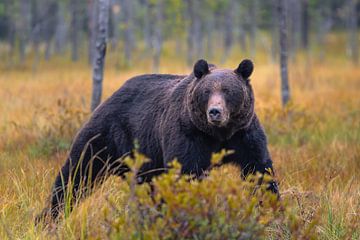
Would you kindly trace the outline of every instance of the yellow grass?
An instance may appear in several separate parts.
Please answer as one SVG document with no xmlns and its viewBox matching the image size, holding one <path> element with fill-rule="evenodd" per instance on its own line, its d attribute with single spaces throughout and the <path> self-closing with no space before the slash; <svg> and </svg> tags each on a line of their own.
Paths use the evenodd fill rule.
<svg viewBox="0 0 360 240">
<path fill-rule="evenodd" d="M 295 211 L 306 222 L 318 216 L 317 231 L 319 238 L 332 239 L 351 238 L 353 232 L 359 234 L 360 200 L 360 68 L 353 65 L 342 55 L 335 59 L 336 52 L 322 61 L 316 60 L 316 56 L 299 57 L 296 62 L 291 62 L 290 73 L 292 100 L 291 106 L 285 110 L 281 110 L 279 76 L 278 66 L 268 62 L 266 57 L 260 54 L 255 60 L 255 70 L 251 81 L 255 90 L 257 111 L 269 136 L 270 149 L 283 198 L 293 202 Z M 87 116 L 90 103 L 91 83 L 91 69 L 84 63 L 71 64 L 62 58 L 58 58 L 48 63 L 40 63 L 36 72 L 31 69 L 31 63 L 22 68 L 2 69 L 0 78 L 0 239 L 15 239 L 22 238 L 33 239 L 62 238 L 66 239 L 102 236 L 101 229 L 102 206 L 107 205 L 106 196 L 122 199 L 124 185 L 120 179 L 112 178 L 97 190 L 94 195 L 82 202 L 68 220 L 60 224 L 59 228 L 46 231 L 33 227 L 34 216 L 44 207 L 56 174 L 64 161 L 71 137 Z M 104 96 L 108 96 L 122 85 L 129 78 L 136 75 L 151 72 L 151 61 L 149 56 L 143 56 L 139 53 L 136 57 L 137 65 L 129 68 L 117 70 L 114 66 L 114 55 L 110 56 L 105 73 Z M 175 57 L 168 48 L 161 64 L 161 72 L 185 74 L 190 72 L 183 59 Z M 235 68 L 244 55 L 234 53 L 227 62 L 220 67 Z M 62 130 L 60 125 L 69 124 L 70 130 Z M 46 145 L 53 138 L 57 139 L 51 146 Z M 70 118 L 79 117 L 78 122 Z"/>
</svg>

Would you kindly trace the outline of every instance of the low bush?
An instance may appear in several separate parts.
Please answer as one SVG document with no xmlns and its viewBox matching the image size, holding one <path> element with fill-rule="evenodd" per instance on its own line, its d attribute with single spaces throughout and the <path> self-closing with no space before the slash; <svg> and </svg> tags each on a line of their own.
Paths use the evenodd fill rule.
<svg viewBox="0 0 360 240">
<path fill-rule="evenodd" d="M 161 175 L 154 180 L 151 186 L 146 184 L 136 185 L 136 173 L 145 157 L 137 153 L 136 161 L 132 163 L 129 159 L 125 160 L 130 164 L 132 170 L 126 177 L 126 200 L 120 204 L 109 196 L 107 200 L 109 206 L 104 208 L 104 214 L 107 224 L 108 238 L 113 239 L 266 239 L 315 239 L 314 231 L 315 217 L 312 222 L 306 222 L 297 217 L 296 213 L 285 200 L 277 201 L 277 196 L 265 190 L 267 185 L 257 186 L 259 176 L 252 176 L 243 181 L 239 175 L 234 175 L 234 169 L 227 167 L 211 171 L 206 178 L 199 181 L 180 174 L 180 165 L 175 161 L 168 173 Z M 215 163 L 220 158 L 221 154 L 216 154 L 213 159 Z"/>
</svg>

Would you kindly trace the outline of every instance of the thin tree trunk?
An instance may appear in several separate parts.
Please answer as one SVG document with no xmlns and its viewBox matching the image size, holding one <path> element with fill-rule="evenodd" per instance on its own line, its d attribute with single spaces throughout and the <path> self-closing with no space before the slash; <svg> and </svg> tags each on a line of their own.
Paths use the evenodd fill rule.
<svg viewBox="0 0 360 240">
<path fill-rule="evenodd" d="M 143 21 L 144 27 L 143 32 L 144 36 L 145 46 L 147 50 L 151 49 L 151 28 L 150 23 L 151 25 L 150 16 L 150 4 L 148 0 L 144 0 L 144 16 Z"/>
<path fill-rule="evenodd" d="M 33 0 L 31 9 L 32 15 L 32 24 L 31 35 L 34 53 L 34 56 L 32 70 L 34 73 L 37 70 L 40 58 L 40 49 L 39 51 L 41 29 L 42 29 L 42 24 L 41 20 L 39 16 L 39 6 L 37 1 Z"/>
<path fill-rule="evenodd" d="M 71 58 L 73 62 L 74 62 L 78 61 L 79 57 L 79 42 L 80 22 L 80 0 L 72 0 L 71 3 L 72 18 L 71 23 L 71 35 L 70 33 L 71 39 L 71 45 L 72 53 Z"/>
<path fill-rule="evenodd" d="M 102 90 L 102 86 L 104 71 L 105 58 L 106 54 L 107 38 L 108 31 L 109 13 L 109 0 L 99 0 L 98 4 L 99 6 L 99 10 L 98 33 L 97 35 L 95 59 L 93 66 L 93 88 L 91 106 L 91 110 L 94 111 L 101 101 Z"/>
<path fill-rule="evenodd" d="M 195 54 L 196 59 L 203 58 L 204 51 L 203 44 L 203 38 L 204 40 L 203 34 L 203 30 L 201 14 L 199 14 L 195 12 L 194 19 L 194 32 L 193 39 L 194 43 L 193 44 L 195 48 Z M 195 9 L 201 9 L 201 2 L 199 1 L 194 1 L 194 5 Z"/>
<path fill-rule="evenodd" d="M 57 23 L 55 33 L 55 37 L 54 35 L 55 41 L 55 52 L 56 54 L 60 54 L 64 52 L 64 49 L 66 45 L 66 37 L 68 29 L 65 19 L 65 7 L 63 3 L 61 2 L 59 2 L 59 9 L 57 15 Z"/>
<path fill-rule="evenodd" d="M 111 41 L 112 50 L 115 51 L 116 51 L 118 47 L 119 37 L 120 36 L 119 32 L 120 14 L 120 5 L 118 0 L 112 0 L 112 4 L 111 8 L 113 27 L 113 33 Z"/>
<path fill-rule="evenodd" d="M 302 6 L 301 9 L 302 13 L 301 36 L 301 44 L 302 48 L 306 50 L 308 49 L 309 41 L 309 21 L 308 4 L 308 0 L 302 0 L 301 2 Z"/>
<path fill-rule="evenodd" d="M 244 18 L 243 14 L 240 14 L 240 18 L 238 20 L 238 34 L 239 32 L 238 38 L 240 45 L 241 50 L 245 53 L 247 50 L 246 37 L 247 35 L 246 30 L 246 26 L 245 26 L 243 18 Z M 241 8 L 244 6 L 239 3 L 241 2 L 235 2 L 237 3 L 237 7 L 236 8 L 237 12 L 241 12 Z"/>
<path fill-rule="evenodd" d="M 279 0 L 272 0 L 272 7 L 271 12 L 272 10 L 271 35 L 271 39 L 272 37 L 271 44 L 271 59 L 273 63 L 275 63 L 277 59 L 279 49 L 278 44 L 279 46 L 279 37 L 278 22 L 277 5 L 277 1 Z"/>
<path fill-rule="evenodd" d="M 258 0 L 252 0 L 250 12 L 250 45 L 251 57 L 254 58 L 256 54 L 256 40 L 257 22 L 258 3 Z"/>
<path fill-rule="evenodd" d="M 156 12 L 156 22 L 154 30 L 154 35 L 152 39 L 153 55 L 153 70 L 156 74 L 157 73 L 159 72 L 160 58 L 161 54 L 163 41 L 162 36 L 163 20 L 163 2 L 162 0 L 158 0 L 156 5 L 154 9 Z"/>
<path fill-rule="evenodd" d="M 208 20 L 207 18 L 206 25 L 207 39 L 207 43 L 206 48 L 207 56 L 206 56 L 208 60 L 211 60 L 213 57 L 213 45 L 214 21 L 213 14 Z"/>
<path fill-rule="evenodd" d="M 300 33 L 301 31 L 301 6 L 299 0 L 288 0 L 289 6 L 291 6 L 288 10 L 288 14 L 289 18 L 288 18 L 290 34 L 288 35 L 289 37 L 289 53 L 291 60 L 295 61 L 296 60 L 296 56 L 299 46 L 299 41 L 301 37 Z"/>
<path fill-rule="evenodd" d="M 47 39 L 45 47 L 45 60 L 48 61 L 50 60 L 51 56 L 51 39 Z"/>
<path fill-rule="evenodd" d="M 326 53 L 325 49 L 326 43 L 326 36 L 331 29 L 333 23 L 331 9 L 329 6 L 324 6 L 320 11 L 320 19 L 317 33 L 318 33 L 317 39 L 318 38 L 319 53 L 319 57 L 321 61 L 325 59 L 325 55 Z"/>
<path fill-rule="evenodd" d="M 132 27 L 133 21 L 133 1 L 131 0 L 123 0 L 123 6 L 124 24 L 125 28 L 124 33 L 124 43 L 125 61 L 125 65 L 127 66 L 131 66 L 132 62 L 132 53 L 134 46 L 133 25 Z"/>
<path fill-rule="evenodd" d="M 348 16 L 348 22 L 349 40 L 349 44 L 350 54 L 352 61 L 355 65 L 358 65 L 359 59 L 359 48 L 358 43 L 359 45 L 358 28 L 357 5 L 358 0 L 348 0 L 348 7 L 349 11 Z"/>
<path fill-rule="evenodd" d="M 57 2 L 56 1 L 52 1 L 48 4 L 48 8 L 46 13 L 46 17 L 44 21 L 44 26 L 45 24 L 44 31 L 45 39 L 46 43 L 45 54 L 45 60 L 50 60 L 51 54 L 51 49 L 52 41 L 55 35 L 56 31 L 55 25 L 56 27 L 57 25 L 58 17 L 57 17 L 59 10 L 59 6 Z"/>
<path fill-rule="evenodd" d="M 233 28 L 234 30 L 233 22 L 235 18 L 235 2 L 234 0 L 230 0 L 228 3 L 226 13 L 227 13 L 225 17 L 225 24 L 224 43 L 224 53 L 221 62 L 224 63 L 230 54 L 233 44 Z"/>
<path fill-rule="evenodd" d="M 287 27 L 286 0 L 278 0 L 278 9 L 279 23 L 280 57 L 281 82 L 281 88 L 282 104 L 284 108 L 290 100 L 290 92 L 288 76 L 288 56 L 287 35 Z"/>
<path fill-rule="evenodd" d="M 112 0 L 112 8 L 113 26 L 113 31 L 112 46 L 112 50 L 113 52 L 117 52 L 120 39 L 120 29 L 119 29 L 121 22 L 121 18 L 120 14 L 121 10 L 121 5 L 120 0 Z M 115 67 L 118 71 L 120 68 L 120 57 L 118 57 L 118 54 L 116 54 Z"/>
<path fill-rule="evenodd" d="M 193 64 L 194 58 L 194 51 L 195 49 L 193 37 L 194 37 L 194 22 L 195 22 L 193 1 L 189 0 L 187 0 L 187 17 L 189 20 L 189 26 L 186 28 L 188 29 L 187 34 L 187 62 L 188 66 L 191 66 Z"/>
<path fill-rule="evenodd" d="M 190 67 L 193 64 L 194 58 L 198 58 L 203 55 L 203 39 L 202 26 L 201 19 L 200 15 L 196 13 L 196 9 L 201 9 L 200 2 L 198 1 L 187 0 L 187 16 L 189 20 L 190 24 L 188 27 L 188 31 L 187 40 L 188 47 L 187 62 Z"/>
<path fill-rule="evenodd" d="M 37 24 L 34 26 L 33 33 L 33 41 L 34 57 L 32 69 L 33 72 L 36 72 L 39 64 L 40 58 L 40 48 L 39 50 L 40 41 L 39 37 L 40 33 L 40 26 L 41 25 Z"/>
<path fill-rule="evenodd" d="M 29 25 L 31 22 L 31 2 L 28 0 L 22 0 L 21 2 L 20 9 L 20 13 L 22 17 L 20 21 L 21 27 L 20 25 L 19 34 L 19 60 L 20 64 L 23 64 L 25 60 L 25 54 L 27 42 L 27 40 L 29 32 Z"/>
<path fill-rule="evenodd" d="M 88 14 L 88 26 L 89 36 L 88 47 L 88 62 L 89 64 L 93 64 L 93 61 L 95 53 L 96 48 L 95 43 L 96 43 L 97 23 L 98 22 L 97 15 L 98 17 L 97 10 L 97 1 L 95 0 L 88 0 L 87 10 Z"/>
<path fill-rule="evenodd" d="M 9 24 L 8 22 L 9 29 L 7 37 L 8 45 L 9 46 L 8 53 L 8 67 L 11 67 L 13 64 L 13 60 L 15 53 L 15 41 L 16 27 L 13 20 L 13 16 L 9 15 L 8 14 L 8 18 Z M 7 0 L 6 2 L 5 0 L 5 5 L 4 7 L 5 13 L 9 13 L 13 11 L 14 5 L 13 1 L 11 0 Z"/>
</svg>

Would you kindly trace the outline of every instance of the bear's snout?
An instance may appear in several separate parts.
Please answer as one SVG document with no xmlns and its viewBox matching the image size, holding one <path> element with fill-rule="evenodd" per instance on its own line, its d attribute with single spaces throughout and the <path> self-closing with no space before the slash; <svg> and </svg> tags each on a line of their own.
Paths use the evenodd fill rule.
<svg viewBox="0 0 360 240">
<path fill-rule="evenodd" d="M 210 108 L 208 112 L 209 120 L 212 122 L 221 122 L 222 113 L 222 109 L 218 107 L 213 107 L 215 108 Z"/>
<path fill-rule="evenodd" d="M 219 126 L 225 126 L 228 120 L 228 115 L 226 109 L 226 104 L 223 95 L 217 92 L 213 94 L 212 94 L 209 99 L 207 111 L 207 118 L 208 122 L 212 125 Z"/>
<path fill-rule="evenodd" d="M 221 107 L 219 106 L 215 106 L 217 107 L 210 107 L 207 112 L 207 119 L 209 123 L 210 124 L 215 126 L 222 127 L 226 125 L 228 121 L 228 115 L 225 110 Z"/>
</svg>

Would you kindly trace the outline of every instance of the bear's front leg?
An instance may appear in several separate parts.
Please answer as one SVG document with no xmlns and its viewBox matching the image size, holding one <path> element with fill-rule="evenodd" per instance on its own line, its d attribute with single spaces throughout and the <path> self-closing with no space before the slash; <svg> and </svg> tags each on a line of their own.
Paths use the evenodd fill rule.
<svg viewBox="0 0 360 240">
<path fill-rule="evenodd" d="M 226 149 L 235 151 L 234 153 L 225 157 L 223 160 L 224 163 L 234 163 L 240 167 L 242 172 L 242 176 L 245 177 L 249 174 L 254 174 L 257 172 L 274 176 L 274 172 L 273 165 L 267 146 L 267 141 L 266 136 L 260 124 L 256 118 L 252 125 L 246 130 L 242 130 L 237 133 L 230 139 L 226 145 Z M 268 183 L 268 189 L 279 196 L 279 191 L 277 182 L 273 180 Z"/>
<path fill-rule="evenodd" d="M 272 164 L 272 160 L 269 158 L 263 159 L 259 159 L 255 160 L 251 158 L 246 158 L 248 157 L 243 155 L 245 154 L 241 154 L 241 150 L 235 150 L 235 153 L 225 157 L 223 161 L 225 163 L 227 163 L 231 162 L 236 164 L 236 165 L 240 166 L 242 175 L 243 179 L 244 178 L 250 174 L 253 174 L 260 173 L 264 175 L 269 175 L 273 177 L 275 176 L 274 171 Z M 268 186 L 267 189 L 276 194 L 279 196 L 279 191 L 277 182 L 275 180 L 271 180 L 271 181 L 265 183 L 269 185 Z M 260 185 L 263 181 L 261 178 L 259 183 Z"/>
</svg>

